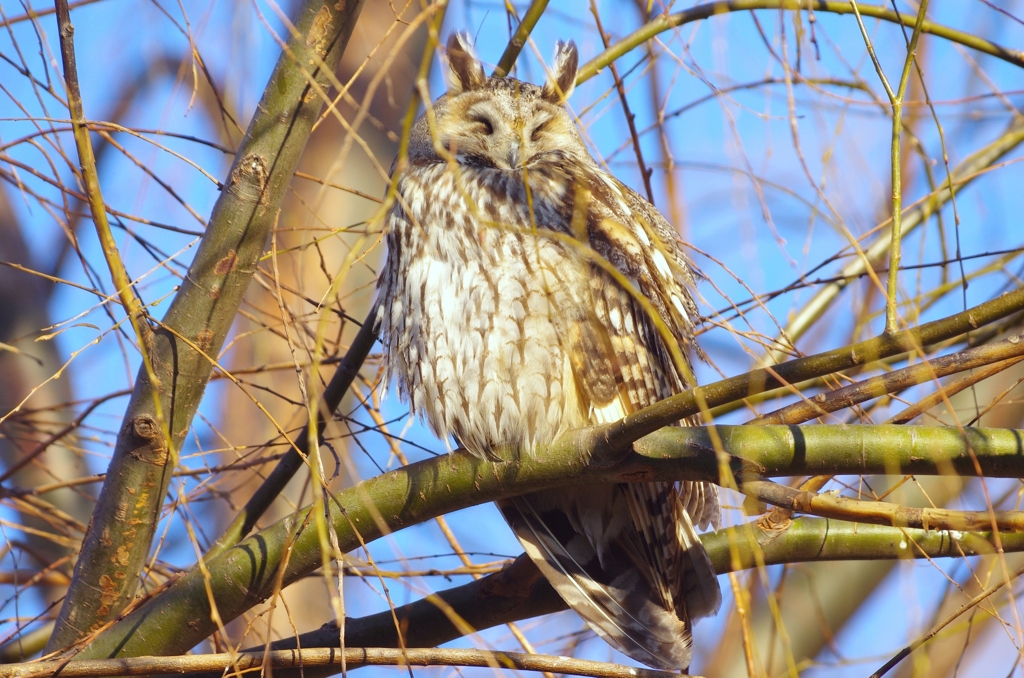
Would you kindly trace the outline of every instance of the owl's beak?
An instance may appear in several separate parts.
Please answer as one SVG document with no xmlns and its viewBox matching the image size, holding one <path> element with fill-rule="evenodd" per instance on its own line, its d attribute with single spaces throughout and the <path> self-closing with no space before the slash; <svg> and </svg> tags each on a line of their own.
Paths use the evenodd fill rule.
<svg viewBox="0 0 1024 678">
<path fill-rule="evenodd" d="M 511 142 L 506 158 L 508 165 L 510 169 L 519 169 L 521 158 L 521 153 L 520 144 L 518 140 Z"/>
</svg>

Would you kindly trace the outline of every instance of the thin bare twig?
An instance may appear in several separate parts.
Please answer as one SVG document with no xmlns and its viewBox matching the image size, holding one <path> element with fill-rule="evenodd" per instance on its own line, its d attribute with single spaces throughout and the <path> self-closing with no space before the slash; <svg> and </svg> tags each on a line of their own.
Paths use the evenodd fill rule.
<svg viewBox="0 0 1024 678">
<path fill-rule="evenodd" d="M 698 396 L 710 408 L 754 395 L 910 351 L 919 351 L 923 347 L 972 330 L 1018 311 L 1024 308 L 1024 287 L 956 315 L 892 335 L 883 335 L 863 342 L 750 372 L 686 391 L 663 400 L 604 428 L 601 434 L 609 450 L 622 450 L 646 435 L 700 411 Z"/>
<path fill-rule="evenodd" d="M 613 77 L 614 83 L 623 108 L 623 114 L 627 123 L 648 201 L 654 205 L 654 197 L 650 181 L 652 169 L 648 168 L 643 156 L 642 149 L 635 123 L 635 115 L 631 110 L 623 81 L 619 74 L 616 64 L 613 60 L 608 65 Z M 595 20 L 596 27 L 606 50 L 610 47 L 610 37 L 604 30 L 596 3 L 591 0 L 590 5 L 591 12 Z"/>
<path fill-rule="evenodd" d="M 1024 569 L 1020 569 L 1003 579 L 960 607 L 926 633 L 904 648 L 872 674 L 870 678 L 880 678 L 910 654 L 933 638 L 942 630 L 965 613 L 986 600 L 1010 582 L 1024 574 Z"/>
<path fill-rule="evenodd" d="M 909 507 L 880 501 L 869 501 L 799 490 L 767 480 L 753 480 L 740 483 L 740 489 L 743 493 L 770 504 L 786 508 L 795 512 L 853 522 L 931 530 L 983 531 L 995 524 L 1000 531 L 1015 532 L 1024 532 L 1024 511 L 963 511 L 946 509 Z"/>
<path fill-rule="evenodd" d="M 660 15 L 592 59 L 580 69 L 577 79 L 577 85 L 593 77 L 604 68 L 628 52 L 659 34 L 682 25 L 727 13 L 763 9 L 786 9 L 796 11 L 808 9 L 839 14 L 850 14 L 854 11 L 851 3 L 831 0 L 720 0 L 699 5 L 677 13 Z M 925 21 L 921 25 L 921 32 L 935 35 L 996 57 L 1020 67 L 1024 67 L 1024 52 L 1003 47 L 987 40 L 959 30 Z M 902 24 L 902 18 L 894 12 L 883 7 L 872 5 L 858 5 L 861 14 L 893 23 Z"/>
<path fill-rule="evenodd" d="M 753 654 L 753 642 L 749 620 L 749 597 L 740 584 L 737 575 L 731 571 L 728 576 L 735 601 L 736 611 L 740 623 L 742 643 L 748 678 L 758 678 L 758 674 Z"/>
<path fill-rule="evenodd" d="M 924 362 L 878 376 L 829 392 L 824 392 L 812 397 L 755 418 L 748 424 L 798 424 L 823 415 L 840 410 L 865 401 L 952 374 L 1024 356 L 1024 342 L 1020 335 L 1013 335 L 1005 340 L 956 353 L 930 359 Z"/>
<path fill-rule="evenodd" d="M 902 205 L 901 166 L 900 159 L 903 109 L 904 100 L 927 10 L 929 0 L 921 1 L 897 91 L 894 93 L 876 56 L 861 15 L 857 0 L 850 0 L 855 16 L 868 52 L 889 99 L 892 110 L 891 168 L 892 222 L 890 234 L 890 261 L 886 292 L 886 318 L 885 331 L 890 334 L 898 331 L 897 312 L 897 294 L 898 270 L 901 257 L 902 229 L 901 225 Z"/>
<path fill-rule="evenodd" d="M 549 672 L 598 678 L 673 678 L 679 674 L 568 657 L 462 649 L 418 649 L 362 648 L 330 649 L 307 648 L 291 650 L 162 657 L 155 656 L 131 658 L 36 662 L 0 666 L 0 678 L 50 678 L 57 675 L 67 678 L 99 678 L 110 675 L 138 676 L 205 671 L 221 671 L 225 669 L 248 670 L 269 667 L 280 669 L 303 667 L 341 667 L 344 662 L 350 668 L 372 665 L 385 666 L 470 666 L 490 668 L 496 666 L 509 669 Z"/>
<path fill-rule="evenodd" d="M 988 378 L 997 374 L 1022 361 L 1024 357 L 1018 357 L 974 370 L 970 374 L 950 383 L 940 386 L 938 390 L 891 417 L 886 423 L 899 424 L 906 424 L 929 409 L 938 405 L 964 390 Z"/>
<path fill-rule="evenodd" d="M 56 0 L 55 4 L 57 16 L 65 80 L 74 136 L 79 156 L 81 174 L 99 240 L 118 296 L 136 331 L 140 350 L 146 360 L 147 353 L 146 340 L 149 330 L 143 305 L 132 289 L 131 282 L 118 251 L 106 214 L 105 205 L 100 187 L 94 154 L 88 128 L 83 111 L 73 40 L 74 28 L 71 22 L 67 0 Z"/>
</svg>

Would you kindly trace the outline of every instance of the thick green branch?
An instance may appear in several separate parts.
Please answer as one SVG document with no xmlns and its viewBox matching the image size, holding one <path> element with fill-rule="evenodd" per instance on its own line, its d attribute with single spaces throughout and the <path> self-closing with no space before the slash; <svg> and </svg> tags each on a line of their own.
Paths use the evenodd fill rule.
<svg viewBox="0 0 1024 678">
<path fill-rule="evenodd" d="M 993 554 L 996 548 L 990 534 L 930 531 L 847 523 L 818 518 L 802 518 L 792 522 L 785 531 L 768 534 L 753 526 L 743 526 L 701 536 L 718 574 L 756 567 L 759 556 L 765 565 L 819 561 L 881 560 L 957 557 Z M 464 632 L 451 622 L 452 612 L 477 631 L 504 624 L 566 609 L 566 605 L 526 556 L 522 556 L 502 571 L 397 608 L 346 621 L 345 642 L 346 647 L 433 647 L 463 636 Z M 316 630 L 272 643 L 272 649 L 337 647 L 340 629 L 332 622 Z M 1024 533 L 1005 533 L 1000 535 L 1005 552 L 1024 551 Z M 304 678 L 321 678 L 338 670 L 305 669 Z M 299 678 L 299 671 L 274 672 L 280 678 Z M 395 616 L 405 631 L 400 646 L 395 627 Z"/>
<path fill-rule="evenodd" d="M 1024 287 L 955 315 L 925 324 L 915 329 L 884 335 L 855 344 L 750 372 L 689 390 L 661 401 L 604 428 L 603 434 L 606 446 L 612 452 L 624 449 L 641 437 L 701 411 L 702 404 L 709 409 L 751 396 L 910 351 L 914 351 L 973 330 L 1024 309 Z"/>
<path fill-rule="evenodd" d="M 973 473 L 972 451 L 987 476 L 1024 477 L 1024 433 L 1015 430 L 930 427 L 876 426 L 742 427 L 668 428 L 642 439 L 625 459 L 590 463 L 590 451 L 598 447 L 594 429 L 569 434 L 535 456 L 487 463 L 462 452 L 413 464 L 373 478 L 335 495 L 331 503 L 331 518 L 342 551 L 349 551 L 384 534 L 472 505 L 529 492 L 571 484 L 691 479 L 718 479 L 719 460 L 712 446 L 712 432 L 732 459 L 732 470 L 737 479 L 776 475 L 872 473 Z M 227 622 L 272 595 L 278 580 L 285 586 L 322 566 L 316 531 L 307 529 L 308 507 L 264 530 L 205 563 L 220 618 Z M 204 576 L 197 568 L 104 632 L 81 653 L 82 658 L 182 653 L 214 631 Z M 292 549 L 280 581 L 277 571 L 287 546 Z"/>
<path fill-rule="evenodd" d="M 1012 429 L 997 429 L 886 425 L 857 426 L 835 425 L 811 425 L 807 426 L 719 426 L 712 428 L 731 460 L 738 481 L 756 474 L 766 477 L 783 477 L 807 475 L 879 474 L 960 475 L 975 477 L 972 453 L 976 455 L 985 477 L 1024 478 L 1024 432 Z M 709 428 L 666 427 L 638 441 L 635 445 L 636 451 L 615 468 L 613 475 L 620 481 L 699 479 L 718 481 L 718 465 Z"/>
<path fill-rule="evenodd" d="M 323 103 L 313 90 L 327 87 L 328 75 L 307 65 L 322 62 L 332 69 L 337 65 L 362 7 L 361 0 L 337 4 L 311 0 L 301 6 L 296 23 L 299 33 L 289 41 L 291 56 L 282 54 L 237 154 L 195 258 L 163 322 L 163 330 L 150 334 L 147 347 L 155 379 L 141 369 L 121 428 L 104 486 L 83 546 L 73 582 L 63 606 L 47 651 L 59 649 L 116 618 L 134 594 L 176 460 L 213 368 L 205 355 L 217 355 L 237 312 L 277 214 L 279 206 Z M 168 442 L 160 433 L 154 404 L 158 401 L 171 436 Z"/>
</svg>

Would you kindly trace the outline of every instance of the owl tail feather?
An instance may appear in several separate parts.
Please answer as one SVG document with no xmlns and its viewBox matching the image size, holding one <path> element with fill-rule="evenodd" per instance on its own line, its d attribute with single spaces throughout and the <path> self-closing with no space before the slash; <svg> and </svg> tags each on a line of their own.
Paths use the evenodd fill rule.
<svg viewBox="0 0 1024 678">
<path fill-rule="evenodd" d="M 709 557 L 700 540 L 689 514 L 683 511 L 677 524 L 680 542 L 684 548 L 683 571 L 683 594 L 688 615 L 692 620 L 712 616 L 718 612 L 722 601 L 721 592 L 714 569 Z"/>
<path fill-rule="evenodd" d="M 635 543 L 611 543 L 599 554 L 588 538 L 574 529 L 567 515 L 559 509 L 536 510 L 535 506 L 550 506 L 552 502 L 534 494 L 498 502 L 498 506 L 532 560 L 567 604 L 583 618 L 599 636 L 611 645 L 638 662 L 664 670 L 682 670 L 689 666 L 692 653 L 691 616 L 704 616 L 717 610 L 720 597 L 718 586 L 706 554 L 698 541 L 692 553 L 696 573 L 692 591 L 685 592 L 687 606 L 692 601 L 699 610 L 697 615 L 666 608 L 663 596 L 641 572 L 635 559 L 623 555 L 635 551 Z M 691 523 L 688 534 L 697 539 Z M 717 596 L 703 592 L 707 585 Z M 710 574 L 711 583 L 703 578 Z"/>
</svg>

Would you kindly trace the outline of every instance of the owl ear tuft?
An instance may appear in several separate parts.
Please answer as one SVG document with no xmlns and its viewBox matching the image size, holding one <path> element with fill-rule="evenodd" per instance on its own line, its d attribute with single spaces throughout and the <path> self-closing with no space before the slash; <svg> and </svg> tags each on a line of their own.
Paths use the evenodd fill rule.
<svg viewBox="0 0 1024 678">
<path fill-rule="evenodd" d="M 447 45 L 447 59 L 449 70 L 448 80 L 449 94 L 455 94 L 480 88 L 485 84 L 487 78 L 480 61 L 475 52 L 469 34 L 462 32 L 455 32 L 449 37 Z"/>
<path fill-rule="evenodd" d="M 551 71 L 542 91 L 542 98 L 558 105 L 564 105 L 574 89 L 578 70 L 579 59 L 577 47 L 573 41 L 566 42 L 558 41 Z"/>
</svg>

